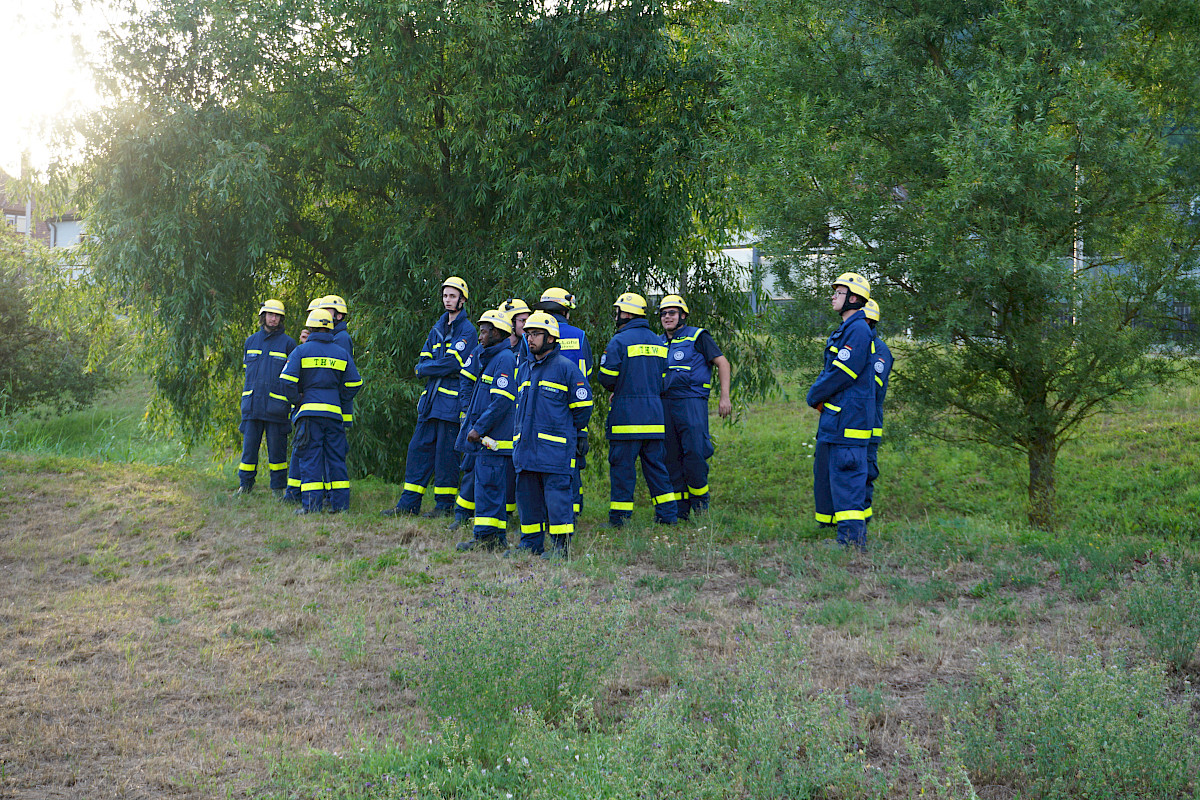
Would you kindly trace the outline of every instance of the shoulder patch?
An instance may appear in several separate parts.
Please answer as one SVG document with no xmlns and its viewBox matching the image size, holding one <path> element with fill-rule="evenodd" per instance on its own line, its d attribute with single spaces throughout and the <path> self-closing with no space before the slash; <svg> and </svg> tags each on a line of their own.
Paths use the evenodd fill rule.
<svg viewBox="0 0 1200 800">
<path fill-rule="evenodd" d="M 471 365 L 473 356 L 468 356 L 468 358 L 464 363 L 464 367 L 467 367 Z"/>
<path fill-rule="evenodd" d="M 885 363 L 881 360 L 877 360 L 875 363 L 874 368 L 877 373 L 883 373 L 885 369 Z"/>
<path fill-rule="evenodd" d="M 600 362 L 602 365 L 606 363 L 607 359 L 607 353 L 603 353 Z"/>
<path fill-rule="evenodd" d="M 586 388 L 581 387 L 576 390 L 575 395 L 578 399 L 582 400 L 587 398 L 588 394 Z"/>
<path fill-rule="evenodd" d="M 502 389 L 507 387 L 509 383 L 508 377 L 504 375 L 500 375 L 496 380 L 496 386 Z"/>
<path fill-rule="evenodd" d="M 683 360 L 684 354 L 682 350 L 677 350 L 674 354 L 673 358 L 678 361 L 679 360 Z"/>
<path fill-rule="evenodd" d="M 845 361 L 849 359 L 851 355 L 851 350 L 844 347 L 838 351 L 837 358 L 842 361 Z"/>
<path fill-rule="evenodd" d="M 465 341 L 459 340 L 454 346 L 456 350 L 461 351 L 465 350 Z"/>
</svg>

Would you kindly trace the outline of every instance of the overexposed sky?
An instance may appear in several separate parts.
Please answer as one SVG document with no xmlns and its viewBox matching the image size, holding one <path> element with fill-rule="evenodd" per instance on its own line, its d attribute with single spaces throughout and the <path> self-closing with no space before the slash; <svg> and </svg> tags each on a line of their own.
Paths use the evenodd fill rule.
<svg viewBox="0 0 1200 800">
<path fill-rule="evenodd" d="M 0 60 L 6 66 L 0 83 L 0 167 L 15 177 L 20 171 L 22 150 L 28 150 L 35 168 L 45 169 L 50 157 L 48 134 L 43 128 L 57 118 L 96 106 L 98 102 L 91 73 L 78 63 L 72 39 L 93 53 L 96 48 L 96 32 L 107 23 L 104 8 L 88 0 L 57 0 L 0 0 Z"/>
</svg>

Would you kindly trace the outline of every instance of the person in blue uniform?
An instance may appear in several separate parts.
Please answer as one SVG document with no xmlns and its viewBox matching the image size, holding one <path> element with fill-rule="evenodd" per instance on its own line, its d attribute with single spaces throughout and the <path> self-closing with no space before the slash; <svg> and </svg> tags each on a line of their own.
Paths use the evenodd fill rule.
<svg viewBox="0 0 1200 800">
<path fill-rule="evenodd" d="M 341 296 L 335 295 L 327 295 L 322 300 L 322 307 L 330 312 L 334 321 L 334 343 L 346 350 L 353 358 L 354 354 L 354 343 L 348 331 L 348 325 L 349 313 L 347 304 Z M 347 428 L 351 427 L 353 423 L 353 408 L 352 404 L 344 410 L 344 418 Z"/>
<path fill-rule="evenodd" d="M 864 313 L 875 336 L 873 342 L 872 359 L 873 379 L 876 385 L 875 422 L 868 447 L 867 460 L 867 479 L 865 495 L 865 521 L 868 527 L 873 515 L 874 484 L 879 475 L 877 455 L 883 432 L 884 401 L 886 397 L 889 378 L 894 361 L 890 348 L 877 332 L 877 324 L 880 318 L 880 309 L 877 302 L 872 299 L 865 304 Z"/>
<path fill-rule="evenodd" d="M 327 310 L 318 309 L 309 314 L 306 324 L 311 332 L 306 342 L 296 347 L 280 375 L 279 387 L 290 402 L 297 405 L 295 446 L 299 453 L 301 485 L 301 505 L 297 514 L 319 513 L 327 493 L 329 511 L 336 514 L 349 507 L 350 490 L 346 459 L 346 437 L 342 414 L 344 409 L 361 388 L 362 380 L 350 355 L 333 341 L 333 318 Z"/>
<path fill-rule="evenodd" d="M 456 448 L 473 462 L 470 496 L 474 519 L 473 538 L 458 544 L 457 549 L 463 551 L 482 547 L 486 549 L 503 549 L 507 547 L 507 477 L 512 468 L 513 416 L 516 398 L 516 361 L 508 340 L 511 329 L 510 317 L 499 309 L 486 311 L 479 320 L 479 346 L 467 366 L 477 370 Z M 464 480 L 460 498 L 467 488 Z"/>
<path fill-rule="evenodd" d="M 293 445 L 287 471 L 287 487 L 281 500 L 287 504 L 294 504 L 299 505 L 301 501 L 300 490 L 301 485 L 298 453 Z M 324 297 L 319 297 L 311 300 L 306 310 L 306 315 L 322 307 Z M 298 344 L 304 344 L 311 332 L 308 327 L 303 327 L 299 333 Z M 292 406 L 290 424 L 294 428 L 296 408 Z"/>
<path fill-rule="evenodd" d="M 709 432 L 708 403 L 715 369 L 719 389 L 718 412 L 721 417 L 728 417 L 732 411 L 730 395 L 731 372 L 729 363 L 707 330 L 686 324 L 689 312 L 685 299 L 678 295 L 667 295 L 659 303 L 659 316 L 664 332 L 663 342 L 668 347 L 666 387 L 663 397 L 665 432 L 665 463 L 676 498 L 678 519 L 687 520 L 691 512 L 704 513 L 709 507 L 708 459 L 714 453 Z"/>
<path fill-rule="evenodd" d="M 677 505 L 664 462 L 664 443 L 665 427 L 662 395 L 665 385 L 667 348 L 650 328 L 646 319 L 646 301 L 641 295 L 627 291 L 614 302 L 617 332 L 607 345 L 600 362 L 599 381 L 613 395 L 607 421 L 607 438 L 609 442 L 610 484 L 609 527 L 621 527 L 632 515 L 636 476 L 636 461 L 640 458 L 643 472 L 655 509 L 655 523 L 672 525 L 677 523 Z"/>
<path fill-rule="evenodd" d="M 513 354 L 517 370 L 529 358 L 528 345 L 524 337 L 524 325 L 532 311 L 523 299 L 511 297 L 500 304 L 499 309 L 509 317 L 513 330 L 509 338 L 510 348 Z M 516 518 L 516 475 L 510 458 L 507 463 L 508 470 L 506 476 L 506 508 L 509 520 L 513 522 Z"/>
<path fill-rule="evenodd" d="M 549 558 L 567 558 L 574 529 L 572 459 L 586 453 L 588 445 L 586 428 L 593 410 L 593 401 L 587 380 L 576 363 L 559 353 L 558 344 L 559 325 L 556 319 L 544 312 L 535 312 L 524 323 L 531 358 L 518 369 L 518 389 L 514 422 L 513 463 L 517 473 L 517 503 L 522 533 L 519 547 Z"/>
<path fill-rule="evenodd" d="M 586 378 L 590 379 L 593 369 L 593 357 L 590 343 L 584 331 L 569 322 L 571 313 L 576 307 L 576 297 L 565 289 L 558 287 L 552 287 L 545 290 L 533 308 L 549 313 L 559 324 L 560 337 L 558 341 L 560 354 L 575 362 Z M 577 457 L 574 467 L 573 490 L 575 494 L 574 512 L 577 517 L 583 509 L 582 471 L 586 466 L 586 455 Z"/>
<path fill-rule="evenodd" d="M 875 337 L 864 314 L 864 306 L 870 298 L 870 286 L 866 279 L 855 273 L 844 273 L 833 282 L 831 304 L 843 321 L 829 336 L 824 349 L 824 368 L 807 393 L 806 402 L 820 413 L 814 462 L 814 498 L 817 521 L 837 526 L 837 543 L 844 548 L 853 546 L 865 553 L 867 546 L 865 520 L 868 447 L 875 421 L 876 388 L 871 349 Z"/>
<path fill-rule="evenodd" d="M 463 366 L 476 341 L 476 330 L 465 311 L 469 288 L 461 277 L 451 276 L 441 285 L 441 296 L 444 312 L 427 337 L 415 367 L 415 373 L 426 380 L 426 386 L 418 401 L 416 429 L 408 446 L 403 491 L 395 507 L 381 512 L 384 516 L 417 514 L 432 476 L 435 507 L 423 516 L 430 517 L 450 516 L 459 486 L 459 460 L 453 445 L 459 432 L 460 416 L 459 383 Z"/>
<path fill-rule="evenodd" d="M 284 331 L 285 308 L 277 299 L 267 299 L 259 310 L 260 329 L 245 340 L 244 348 L 245 381 L 242 393 L 240 430 L 243 435 L 243 451 L 238 468 L 239 482 L 238 494 L 248 494 L 254 487 L 261 441 L 266 435 L 270 489 L 281 498 L 286 487 L 288 462 L 287 449 L 290 406 L 285 397 L 278 392 L 276 384 L 288 357 L 297 345 Z"/>
</svg>

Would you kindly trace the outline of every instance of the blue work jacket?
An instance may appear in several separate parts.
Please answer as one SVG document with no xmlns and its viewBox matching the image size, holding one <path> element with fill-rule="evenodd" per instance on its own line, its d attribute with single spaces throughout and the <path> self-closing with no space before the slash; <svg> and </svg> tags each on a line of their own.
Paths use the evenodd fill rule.
<svg viewBox="0 0 1200 800">
<path fill-rule="evenodd" d="M 589 385 L 578 365 L 559 353 L 557 347 L 541 361 L 531 358 L 522 365 L 515 409 L 513 461 L 516 470 L 571 475 L 578 439 L 587 437 L 586 428 L 593 410 L 593 401 Z"/>
<path fill-rule="evenodd" d="M 875 374 L 872 359 L 872 344 L 875 338 L 863 312 L 860 308 L 843 321 L 827 340 L 824 352 L 824 369 L 807 393 L 806 401 L 810 406 L 821 410 L 817 436 L 818 441 L 824 443 L 866 445 L 871 437 L 875 422 L 876 391 Z"/>
<path fill-rule="evenodd" d="M 666 387 L 664 395 L 669 398 L 680 398 L 695 397 L 708 399 L 711 391 L 712 367 L 705 354 L 697 348 L 697 341 L 704 329 L 693 326 L 683 326 L 672 339 L 664 335 L 662 341 L 668 347 Z"/>
<path fill-rule="evenodd" d="M 894 361 L 891 351 L 883 339 L 876 335 L 873 341 L 873 348 L 872 365 L 874 372 L 876 406 L 875 411 L 875 422 L 872 432 L 872 440 L 881 439 L 883 431 L 883 413 L 889 378 Z"/>
<path fill-rule="evenodd" d="M 630 439 L 663 439 L 665 430 L 662 400 L 667 360 L 667 347 L 662 344 L 659 336 L 651 331 L 647 321 L 643 318 L 627 322 L 609 342 L 601 359 L 599 371 L 599 383 L 613 394 L 607 421 L 607 438 L 611 440 Z"/>
<path fill-rule="evenodd" d="M 476 344 L 476 330 L 464 308 L 453 322 L 449 323 L 449 312 L 445 312 L 431 330 L 421 351 L 415 370 L 418 376 L 426 379 L 426 386 L 417 402 L 418 422 L 433 418 L 455 422 L 460 421 L 459 377 L 466 357 Z"/>
<path fill-rule="evenodd" d="M 278 389 L 278 380 L 288 358 L 297 345 L 293 339 L 283 332 L 282 326 L 276 331 L 270 332 L 264 327 L 246 339 L 244 347 L 244 359 L 245 377 L 241 403 L 241 420 L 260 420 L 272 422 L 285 423 L 289 421 L 290 405 L 287 399 Z"/>
<path fill-rule="evenodd" d="M 561 354 L 569 359 L 577 365 L 586 378 L 590 378 L 593 368 L 593 356 L 589 341 L 585 333 L 581 329 L 567 321 L 565 315 L 549 312 L 559 324 L 558 346 Z"/>
<path fill-rule="evenodd" d="M 362 382 L 351 355 L 333 342 L 333 332 L 322 329 L 312 330 L 305 343 L 296 347 L 280 375 L 280 387 L 291 403 L 300 403 L 296 418 L 315 417 L 343 420 L 343 408 L 349 404 L 362 386 Z"/>
<path fill-rule="evenodd" d="M 464 375 L 460 383 L 460 393 L 468 397 L 463 420 L 455 445 L 456 450 L 466 453 L 475 453 L 484 449 L 482 444 L 469 442 L 466 435 L 473 429 L 497 442 L 495 450 L 498 454 L 511 457 L 513 444 L 513 415 L 516 399 L 516 360 L 506 340 L 487 348 L 478 345 L 463 367 Z"/>
</svg>

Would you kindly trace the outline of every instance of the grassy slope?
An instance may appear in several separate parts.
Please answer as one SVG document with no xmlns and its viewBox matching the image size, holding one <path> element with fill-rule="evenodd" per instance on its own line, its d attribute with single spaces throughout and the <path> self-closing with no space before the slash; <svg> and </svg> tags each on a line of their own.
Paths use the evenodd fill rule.
<svg viewBox="0 0 1200 800">
<path fill-rule="evenodd" d="M 305 770 L 267 776 L 311 748 L 331 752 L 394 743 L 432 724 L 416 694 L 387 680 L 399 657 L 415 646 L 409 610 L 427 602 L 432 590 L 543 575 L 583 592 L 620 592 L 630 600 L 639 639 L 598 698 L 602 717 L 616 725 L 642 690 L 657 692 L 693 679 L 699 668 L 729 661 L 741 642 L 793 634 L 804 641 L 814 687 L 843 694 L 865 728 L 864 757 L 882 769 L 894 769 L 909 734 L 936 751 L 928 689 L 968 678 L 984 652 L 1025 647 L 1074 652 L 1086 645 L 1107 653 L 1143 647 L 1113 599 L 1126 571 L 1152 551 L 1187 551 L 1196 527 L 1196 395 L 1189 391 L 1154 399 L 1136 413 L 1097 420 L 1062 458 L 1060 480 L 1066 531 L 1050 538 L 1021 528 L 1022 465 L 995 453 L 920 442 L 884 449 L 872 554 L 851 559 L 822 546 L 809 501 L 811 412 L 783 399 L 752 408 L 739 428 L 714 427 L 720 450 L 713 463 L 714 512 L 699 525 L 673 530 L 635 526 L 616 535 L 600 532 L 607 479 L 594 468 L 576 562 L 565 568 L 452 551 L 457 537 L 433 521 L 382 521 L 375 512 L 391 503 L 396 489 L 371 481 L 355 482 L 352 514 L 298 521 L 265 493 L 234 499 L 232 465 L 185 458 L 177 448 L 139 432 L 135 390 L 96 411 L 0 431 L 0 614 L 0 671 L 5 689 L 0 699 L 0 794 L 27 796 L 217 796 L 257 792 L 256 786 L 314 794 Z M 890 794 L 917 793 L 919 780 L 908 761 Z M 639 493 L 637 518 L 649 516 Z"/>
</svg>

